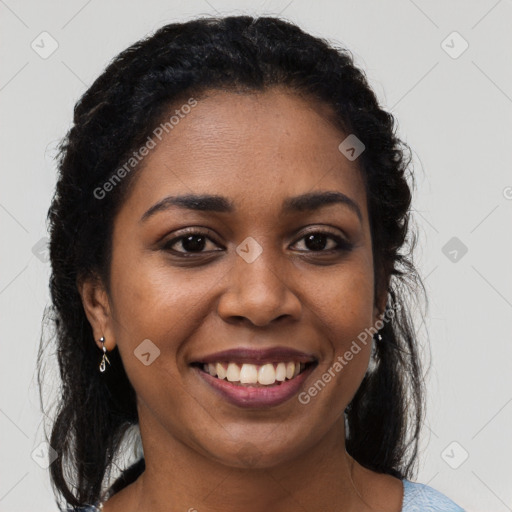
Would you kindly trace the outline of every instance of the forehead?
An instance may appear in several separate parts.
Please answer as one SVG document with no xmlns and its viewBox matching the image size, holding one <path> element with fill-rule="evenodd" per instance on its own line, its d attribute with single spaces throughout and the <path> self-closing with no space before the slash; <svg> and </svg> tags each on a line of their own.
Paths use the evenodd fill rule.
<svg viewBox="0 0 512 512">
<path fill-rule="evenodd" d="M 173 123 L 159 140 L 153 137 L 156 143 L 139 167 L 133 189 L 127 198 L 131 209 L 139 210 L 147 207 L 169 194 L 216 194 L 230 197 L 235 205 L 256 212 L 259 208 L 276 214 L 284 198 L 318 190 L 338 190 L 357 202 L 366 218 L 366 199 L 363 182 L 357 161 L 350 161 L 339 151 L 338 146 L 347 136 L 329 121 L 329 110 L 327 106 L 316 101 L 295 95 L 286 89 L 276 88 L 264 92 L 252 93 L 238 93 L 222 91 L 211 91 L 197 99 L 197 104 L 192 108 L 182 109 L 175 104 L 162 121 L 166 122 L 173 116 Z"/>
</svg>

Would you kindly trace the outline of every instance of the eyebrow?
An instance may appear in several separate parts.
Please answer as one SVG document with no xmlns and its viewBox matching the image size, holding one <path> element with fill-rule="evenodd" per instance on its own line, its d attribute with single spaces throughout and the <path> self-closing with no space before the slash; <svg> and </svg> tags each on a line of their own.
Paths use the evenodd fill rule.
<svg viewBox="0 0 512 512">
<path fill-rule="evenodd" d="M 189 194 L 178 196 L 169 196 L 164 198 L 149 208 L 142 216 L 140 222 L 145 221 L 156 213 L 167 209 L 174 206 L 179 208 L 200 211 L 226 213 L 231 213 L 235 211 L 235 207 L 232 201 L 225 197 L 217 195 L 205 194 Z M 327 191 L 325 192 L 312 192 L 288 198 L 283 202 L 282 211 L 283 214 L 296 212 L 319 210 L 318 209 L 335 204 L 340 204 L 346 206 L 356 214 L 362 224 L 362 216 L 361 209 L 355 201 L 341 192 L 335 191 Z"/>
</svg>

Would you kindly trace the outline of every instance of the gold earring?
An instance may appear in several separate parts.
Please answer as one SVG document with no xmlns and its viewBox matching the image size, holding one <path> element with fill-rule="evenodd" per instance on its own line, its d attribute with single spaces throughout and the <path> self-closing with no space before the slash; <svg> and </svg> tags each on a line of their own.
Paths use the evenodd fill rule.
<svg viewBox="0 0 512 512">
<path fill-rule="evenodd" d="M 104 372 L 106 370 L 106 366 L 105 361 L 110 365 L 111 364 L 106 354 L 107 352 L 106 348 L 104 344 L 105 342 L 105 338 L 101 337 L 99 341 L 103 344 L 102 351 L 103 349 L 103 356 L 101 362 L 99 366 L 100 372 Z"/>
</svg>

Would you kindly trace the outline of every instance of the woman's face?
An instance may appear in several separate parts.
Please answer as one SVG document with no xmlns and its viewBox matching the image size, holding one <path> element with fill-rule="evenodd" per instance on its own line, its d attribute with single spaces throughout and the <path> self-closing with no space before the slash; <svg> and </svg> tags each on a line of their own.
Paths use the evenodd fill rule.
<svg viewBox="0 0 512 512">
<path fill-rule="evenodd" d="M 365 192 L 357 161 L 349 161 L 337 147 L 347 137 L 326 121 L 326 107 L 300 98 L 281 88 L 262 93 L 242 94 L 215 91 L 199 101 L 149 153 L 114 223 L 109 308 L 105 321 L 94 323 L 96 337 L 105 336 L 109 351 L 117 343 L 127 374 L 137 394 L 141 429 L 159 433 L 159 442 L 169 436 L 208 458 L 232 466 L 266 467 L 291 460 L 318 443 L 331 430 L 342 426 L 344 410 L 353 397 L 367 369 L 371 350 L 371 338 L 355 352 L 353 342 L 378 319 L 379 310 L 375 306 L 372 249 Z M 248 380 L 274 378 L 268 364 L 272 364 L 276 378 L 283 379 L 282 366 L 300 359 L 298 354 L 286 353 L 287 349 L 299 351 L 314 361 L 302 375 L 279 384 L 254 386 L 220 383 L 225 392 L 215 386 L 221 379 L 207 375 L 199 367 L 210 355 L 220 363 L 234 361 Z M 167 197 L 188 195 L 214 195 L 220 200 L 203 208 L 166 202 L 154 207 Z M 339 193 L 350 200 L 294 206 L 291 199 L 318 192 Z M 251 349 L 255 351 L 224 356 L 214 354 L 232 349 Z M 266 355 L 259 351 L 279 347 L 282 351 Z M 317 392 L 307 392 L 317 382 Z M 352 349 L 351 361 L 344 354 Z M 231 369 L 231 378 L 236 378 L 236 369 Z"/>
</svg>

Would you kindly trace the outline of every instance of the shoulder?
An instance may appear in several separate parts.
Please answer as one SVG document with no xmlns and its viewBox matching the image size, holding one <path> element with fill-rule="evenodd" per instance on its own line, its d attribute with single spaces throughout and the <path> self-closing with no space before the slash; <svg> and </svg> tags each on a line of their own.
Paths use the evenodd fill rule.
<svg viewBox="0 0 512 512">
<path fill-rule="evenodd" d="M 436 490 L 424 484 L 412 482 L 406 479 L 402 480 L 404 491 L 402 512 L 465 512 L 464 510 L 443 494 Z"/>
</svg>

